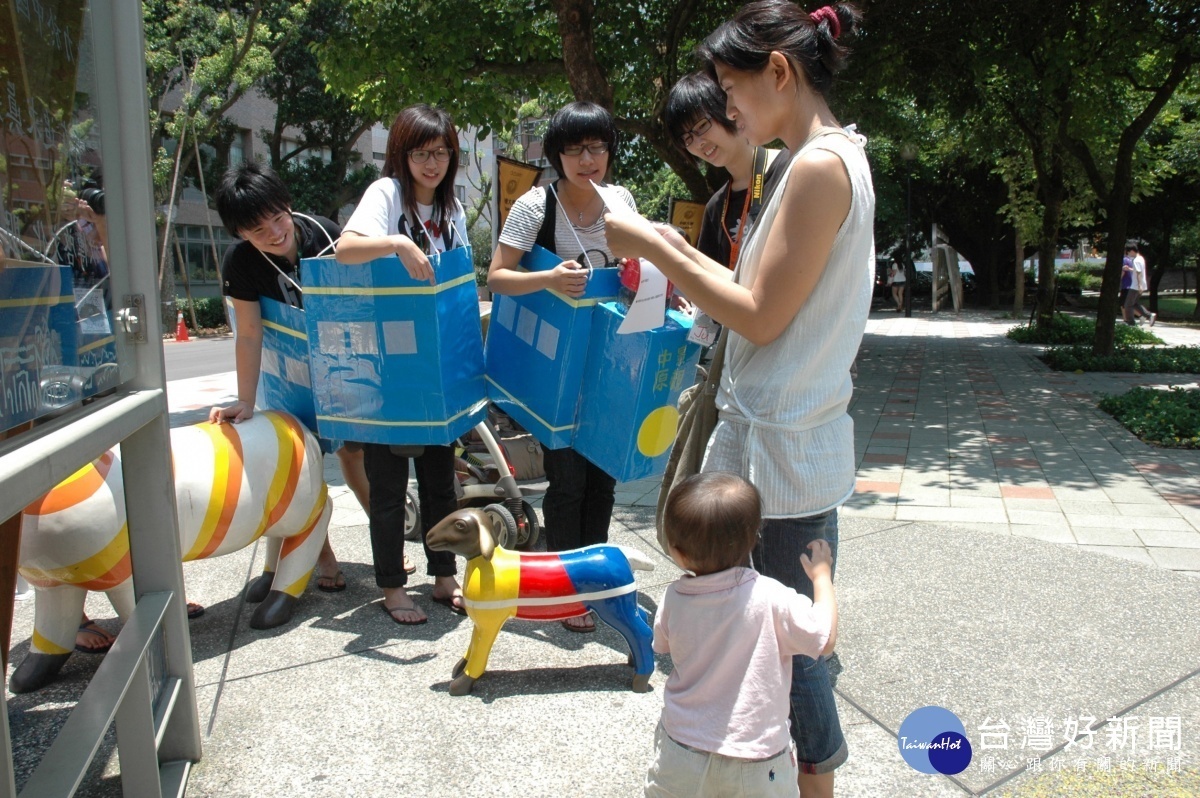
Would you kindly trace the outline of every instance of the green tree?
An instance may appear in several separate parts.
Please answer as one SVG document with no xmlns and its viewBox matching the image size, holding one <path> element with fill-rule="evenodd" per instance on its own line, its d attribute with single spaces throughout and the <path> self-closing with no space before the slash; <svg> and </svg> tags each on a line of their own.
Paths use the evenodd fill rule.
<svg viewBox="0 0 1200 798">
<path fill-rule="evenodd" d="M 342 206 L 359 198 L 368 184 L 378 177 L 378 169 L 371 163 L 364 164 L 354 144 L 381 118 L 371 114 L 356 112 L 350 100 L 344 96 L 329 91 L 312 49 L 328 40 L 332 32 L 349 23 L 339 0 L 314 0 L 294 36 L 287 40 L 274 59 L 275 67 L 261 79 L 262 92 L 277 105 L 273 128 L 260 132 L 268 150 L 272 166 L 289 186 L 297 208 L 309 209 L 335 220 Z"/>
<path fill-rule="evenodd" d="M 225 114 L 250 88 L 274 67 L 274 58 L 289 40 L 304 12 L 305 4 L 276 0 L 258 0 L 233 3 L 214 0 L 143 0 L 143 7 L 155 198 L 159 206 L 176 202 L 180 183 L 196 163 L 194 142 L 206 143 L 229 129 Z M 159 231 L 162 254 L 159 267 L 160 290 L 170 297 L 166 266 L 170 232 L 169 213 L 161 219 Z"/>
<path fill-rule="evenodd" d="M 385 116 L 410 103 L 424 101 L 447 107 L 459 123 L 476 124 L 486 131 L 512 118 L 523 99 L 539 91 L 593 101 L 613 111 L 630 144 L 617 174 L 647 167 L 648 154 L 672 167 L 695 199 L 706 199 L 720 184 L 673 147 L 660 118 L 667 93 L 678 77 L 696 67 L 691 56 L 696 43 L 736 9 L 738 3 L 727 0 L 705 3 L 694 0 L 653 0 L 643 3 L 595 3 L 591 0 L 450 0 L 436 4 L 415 0 L 348 0 L 345 8 L 353 21 L 317 50 L 330 85 L 350 96 L 357 106 Z"/>
</svg>

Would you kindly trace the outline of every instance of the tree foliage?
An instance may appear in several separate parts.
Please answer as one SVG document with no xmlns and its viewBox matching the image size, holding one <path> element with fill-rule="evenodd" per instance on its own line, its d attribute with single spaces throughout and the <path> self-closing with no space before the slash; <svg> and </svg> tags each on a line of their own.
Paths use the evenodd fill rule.
<svg viewBox="0 0 1200 798">
<path fill-rule="evenodd" d="M 347 97 L 328 91 L 312 48 L 319 46 L 347 21 L 342 4 L 336 0 L 316 0 L 309 8 L 295 35 L 286 41 L 276 56 L 274 68 L 260 80 L 263 93 L 277 105 L 273 128 L 259 131 L 269 153 L 271 165 L 290 188 L 296 208 L 309 210 L 336 220 L 340 209 L 348 203 L 357 200 L 370 182 L 379 176 L 374 164 L 364 163 L 354 145 L 381 118 L 370 113 L 357 111 Z"/>
<path fill-rule="evenodd" d="M 414 102 L 428 102 L 446 107 L 460 124 L 479 125 L 484 133 L 514 117 L 520 103 L 539 93 L 594 101 L 613 111 L 629 145 L 616 166 L 619 177 L 635 171 L 648 176 L 664 161 L 680 176 L 695 199 L 706 199 L 721 182 L 715 174 L 711 179 L 671 145 L 660 117 L 668 90 L 680 76 L 695 68 L 692 53 L 696 43 L 736 9 L 738 3 L 727 0 L 705 3 L 694 0 L 652 0 L 642 3 L 594 3 L 590 0 L 451 0 L 434 4 L 424 0 L 349 0 L 345 5 L 351 22 L 317 49 L 329 85 L 351 97 L 357 107 L 385 117 Z"/>
</svg>

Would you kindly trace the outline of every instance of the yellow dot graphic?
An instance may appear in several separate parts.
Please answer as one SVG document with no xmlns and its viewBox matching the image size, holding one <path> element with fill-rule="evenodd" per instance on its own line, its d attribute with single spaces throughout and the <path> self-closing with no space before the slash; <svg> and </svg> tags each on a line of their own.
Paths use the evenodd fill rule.
<svg viewBox="0 0 1200 798">
<path fill-rule="evenodd" d="M 668 405 L 658 408 L 647 415 L 639 429 L 637 439 L 638 450 L 643 455 L 650 458 L 656 457 L 667 451 L 674 441 L 677 429 L 679 414 L 676 408 Z"/>
</svg>

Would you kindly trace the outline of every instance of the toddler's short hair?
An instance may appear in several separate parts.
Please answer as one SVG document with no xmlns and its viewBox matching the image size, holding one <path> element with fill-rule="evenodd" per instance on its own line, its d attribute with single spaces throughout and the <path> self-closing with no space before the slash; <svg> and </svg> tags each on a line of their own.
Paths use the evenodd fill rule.
<svg viewBox="0 0 1200 798">
<path fill-rule="evenodd" d="M 749 555 L 757 542 L 762 521 L 760 495 L 754 486 L 736 474 L 724 472 L 708 472 L 690 476 L 678 484 L 670 494 L 664 511 L 663 526 L 667 542 L 685 556 L 697 575 L 713 573 L 747 563 Z"/>
</svg>

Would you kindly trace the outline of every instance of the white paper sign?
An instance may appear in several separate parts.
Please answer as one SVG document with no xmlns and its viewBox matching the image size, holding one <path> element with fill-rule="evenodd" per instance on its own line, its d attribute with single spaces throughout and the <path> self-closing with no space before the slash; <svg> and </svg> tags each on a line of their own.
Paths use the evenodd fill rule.
<svg viewBox="0 0 1200 798">
<path fill-rule="evenodd" d="M 640 280 L 638 290 L 624 320 L 618 329 L 618 334 L 627 334 L 645 331 L 661 327 L 665 320 L 667 279 L 655 266 L 645 259 L 640 259 Z"/>
<path fill-rule="evenodd" d="M 640 218 L 638 214 L 624 201 L 614 187 L 600 185 L 592 181 L 592 185 L 601 198 L 609 213 L 617 217 Z"/>
<path fill-rule="evenodd" d="M 74 292 L 76 300 L 75 306 L 81 332 L 88 335 L 110 335 L 112 332 L 105 305 L 103 293 L 98 285 L 90 289 L 76 288 Z"/>
</svg>

